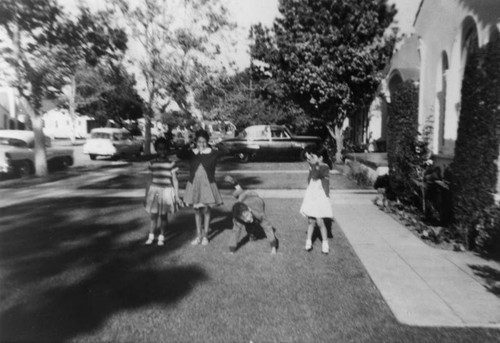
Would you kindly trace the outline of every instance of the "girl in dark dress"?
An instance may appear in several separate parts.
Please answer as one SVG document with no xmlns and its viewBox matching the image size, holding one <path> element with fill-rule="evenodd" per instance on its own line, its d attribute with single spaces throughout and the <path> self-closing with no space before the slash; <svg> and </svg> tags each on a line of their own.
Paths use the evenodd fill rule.
<svg viewBox="0 0 500 343">
<path fill-rule="evenodd" d="M 223 203 L 222 198 L 215 182 L 215 171 L 217 159 L 226 151 L 213 149 L 208 145 L 209 135 L 205 130 L 197 130 L 195 137 L 196 148 L 189 152 L 189 160 L 190 176 L 185 191 L 184 200 L 185 204 L 193 207 L 195 212 L 195 219 L 197 232 L 197 236 L 191 245 L 196 245 L 200 244 L 205 245 L 209 244 L 207 236 L 210 222 L 210 211 L 211 207 L 218 206 Z"/>
</svg>

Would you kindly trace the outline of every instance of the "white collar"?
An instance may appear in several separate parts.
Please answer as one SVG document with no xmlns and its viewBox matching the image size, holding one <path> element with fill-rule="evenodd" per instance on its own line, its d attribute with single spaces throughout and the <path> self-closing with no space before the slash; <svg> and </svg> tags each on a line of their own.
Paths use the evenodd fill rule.
<svg viewBox="0 0 500 343">
<path fill-rule="evenodd" d="M 193 153 L 196 154 L 210 154 L 212 150 L 212 149 L 208 147 L 206 148 L 202 151 L 200 152 L 197 148 L 193 149 Z"/>
</svg>

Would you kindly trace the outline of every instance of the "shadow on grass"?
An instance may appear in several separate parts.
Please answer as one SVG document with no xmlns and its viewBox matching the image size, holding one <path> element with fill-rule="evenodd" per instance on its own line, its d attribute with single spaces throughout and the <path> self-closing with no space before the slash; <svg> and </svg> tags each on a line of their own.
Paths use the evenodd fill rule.
<svg viewBox="0 0 500 343">
<path fill-rule="evenodd" d="M 20 177 L 10 176 L 0 179 L 0 189 L 5 188 L 16 189 L 21 188 L 25 188 L 42 184 L 52 182 L 69 179 L 79 176 L 80 174 L 69 172 L 71 171 L 56 171 L 58 172 L 51 173 L 47 176 L 43 177 L 30 176 L 21 178 Z"/>
<path fill-rule="evenodd" d="M 487 285 L 486 288 L 488 291 L 494 294 L 498 297 L 500 297 L 500 271 L 491 267 L 483 265 L 468 265 L 474 272 L 478 276 L 485 280 Z"/>
<path fill-rule="evenodd" d="M 168 263 L 168 256 L 192 238 L 193 233 L 184 229 L 194 222 L 192 214 L 184 211 L 175 217 L 169 228 L 169 239 L 164 247 L 144 247 L 144 241 L 149 221 L 140 205 L 141 200 L 110 198 L 71 198 L 67 199 L 45 199 L 3 208 L 0 224 L 0 341 L 62 341 L 98 329 L 111 316 L 124 310 L 135 309 L 156 304 L 169 306 L 190 293 L 199 283 L 209 279 L 203 268 L 193 264 L 173 266 Z M 215 225 L 215 231 L 222 230 L 222 226 Z"/>
<path fill-rule="evenodd" d="M 79 189 L 134 189 L 145 188 L 147 178 L 147 174 L 120 174 L 110 179 L 89 184 L 79 187 Z M 248 188 L 259 185 L 263 183 L 261 178 L 254 176 L 245 176 L 243 177 L 238 177 L 238 181 L 243 185 Z M 228 189 L 232 190 L 234 187 L 223 182 L 224 174 L 218 173 L 216 176 L 216 183 L 218 188 L 226 190 Z M 179 189 L 184 190 L 189 179 L 189 174 L 180 172 L 178 176 L 179 184 Z"/>
</svg>

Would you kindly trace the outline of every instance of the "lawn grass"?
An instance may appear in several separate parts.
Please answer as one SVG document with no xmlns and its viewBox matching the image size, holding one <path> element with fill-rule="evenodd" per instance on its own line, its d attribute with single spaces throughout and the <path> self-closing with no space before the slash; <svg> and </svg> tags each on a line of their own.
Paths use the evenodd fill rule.
<svg viewBox="0 0 500 343">
<path fill-rule="evenodd" d="M 148 220 L 138 199 L 96 198 L 74 198 L 64 199 L 46 199 L 2 209 L 5 214 L 0 219 L 0 341 L 149 342 L 464 342 L 494 342 L 500 339 L 499 330 L 408 327 L 397 322 L 337 225 L 332 225 L 331 254 L 326 256 L 320 253 L 320 242 L 316 241 L 312 253 L 303 251 L 306 223 L 299 213 L 300 199 L 267 199 L 267 212 L 276 229 L 280 244 L 278 256 L 271 256 L 269 246 L 265 239 L 246 243 L 232 256 L 227 249 L 231 223 L 228 215 L 233 199 L 225 198 L 226 205 L 213 211 L 211 242 L 207 247 L 192 247 L 189 243 L 194 235 L 194 219 L 190 209 L 183 209 L 172 221 L 165 247 L 144 247 Z"/>
</svg>

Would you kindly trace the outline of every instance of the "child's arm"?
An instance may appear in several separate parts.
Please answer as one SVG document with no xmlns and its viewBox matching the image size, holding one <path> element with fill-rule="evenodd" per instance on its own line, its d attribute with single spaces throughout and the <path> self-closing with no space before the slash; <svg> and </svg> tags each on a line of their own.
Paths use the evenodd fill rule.
<svg viewBox="0 0 500 343">
<path fill-rule="evenodd" d="M 307 179 L 307 184 L 309 185 L 310 182 L 312 177 L 312 168 L 310 164 L 308 164 L 309 168 L 309 171 Z"/>
<path fill-rule="evenodd" d="M 151 165 L 150 163 L 147 169 L 149 171 L 146 177 L 145 195 L 144 201 L 144 205 L 145 205 L 148 194 L 152 181 Z"/>
<path fill-rule="evenodd" d="M 240 197 L 239 196 L 244 190 L 241 186 L 231 175 L 227 174 L 224 178 L 224 182 L 225 182 L 231 185 L 235 188 L 235 191 L 233 192 L 233 196 L 236 198 Z"/>
<path fill-rule="evenodd" d="M 223 143 L 219 143 L 215 145 L 217 154 L 217 157 L 220 157 L 229 154 L 229 150 Z"/>
<path fill-rule="evenodd" d="M 329 167 L 326 165 L 322 165 L 320 169 L 320 176 L 322 185 L 324 190 L 327 197 L 329 197 L 330 179 L 329 171 Z"/>
<path fill-rule="evenodd" d="M 181 199 L 179 195 L 179 184 L 177 176 L 178 167 L 175 165 L 171 172 L 172 174 L 172 182 L 174 189 L 176 200 L 177 201 L 179 205 L 181 205 L 183 204 Z"/>
</svg>

